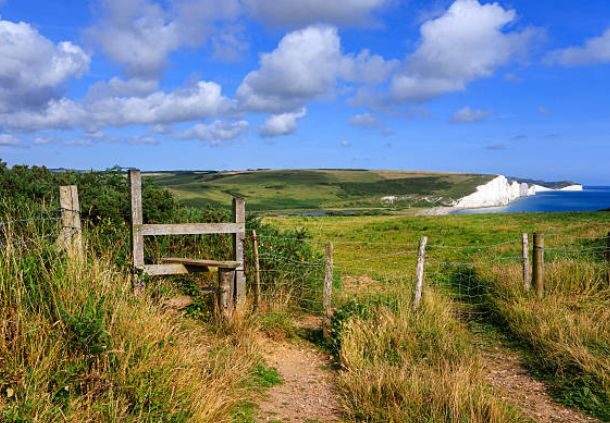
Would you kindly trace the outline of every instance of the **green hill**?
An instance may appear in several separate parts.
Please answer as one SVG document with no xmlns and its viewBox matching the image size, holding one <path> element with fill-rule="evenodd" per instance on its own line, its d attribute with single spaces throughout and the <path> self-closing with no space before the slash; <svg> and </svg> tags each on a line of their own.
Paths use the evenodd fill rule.
<svg viewBox="0 0 610 423">
<path fill-rule="evenodd" d="M 313 169 L 309 170 L 262 170 L 227 172 L 189 171 L 147 173 L 159 185 L 168 188 L 180 199 L 190 206 L 204 207 L 210 205 L 229 205 L 233 196 L 245 197 L 251 210 L 300 210 L 399 209 L 450 205 L 451 201 L 473 193 L 476 187 L 493 179 L 492 175 L 463 174 L 403 171 Z"/>
</svg>

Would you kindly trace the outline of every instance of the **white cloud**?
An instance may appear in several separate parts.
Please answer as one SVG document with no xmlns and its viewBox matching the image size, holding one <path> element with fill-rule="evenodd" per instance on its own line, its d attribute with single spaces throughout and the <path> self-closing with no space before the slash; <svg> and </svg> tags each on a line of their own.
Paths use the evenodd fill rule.
<svg viewBox="0 0 610 423">
<path fill-rule="evenodd" d="M 222 95 L 221 88 L 217 83 L 200 81 L 191 86 L 170 92 L 158 91 L 142 97 L 104 97 L 80 103 L 67 99 L 51 100 L 45 109 L 38 111 L 23 110 L 10 114 L 0 115 L 0 125 L 23 130 L 36 130 L 52 128 L 72 128 L 79 127 L 93 130 L 100 127 L 116 127 L 139 124 L 163 124 L 202 119 L 229 113 L 233 107 L 233 102 Z"/>
<path fill-rule="evenodd" d="M 372 13 L 391 3 L 391 0 L 301 0 L 297 1 L 291 0 L 243 0 L 246 6 L 251 14 L 272 25 L 291 26 L 301 26 L 319 23 L 326 23 L 338 25 L 360 25 L 371 21 Z"/>
<path fill-rule="evenodd" d="M 21 140 L 13 135 L 11 134 L 0 134 L 0 146 L 17 146 L 21 145 Z"/>
<path fill-rule="evenodd" d="M 56 44 L 39 34 L 37 30 L 25 22 L 15 23 L 0 19 L 0 113 L 5 113 L 25 108 L 36 108 L 45 104 L 51 99 L 58 95 L 58 90 L 64 83 L 72 78 L 79 77 L 88 70 L 90 58 L 81 48 L 69 42 L 61 42 Z"/>
<path fill-rule="evenodd" d="M 404 68 L 392 78 L 390 92 L 392 99 L 401 102 L 410 102 L 425 101 L 446 93 L 464 90 L 468 83 L 480 78 L 489 77 L 499 67 L 507 63 L 516 56 L 525 52 L 531 40 L 537 33 L 533 30 L 526 30 L 522 32 L 506 32 L 505 27 L 516 19 L 514 10 L 505 10 L 497 3 L 480 4 L 478 0 L 456 0 L 442 16 L 424 23 L 421 28 L 421 41 L 414 53 L 407 58 Z"/>
<path fill-rule="evenodd" d="M 610 63 L 610 27 L 600 36 L 587 40 L 583 46 L 560 49 L 550 52 L 546 58 L 546 62 L 569 66 L 583 66 L 597 64 L 603 64 Z"/>
<path fill-rule="evenodd" d="M 366 112 L 366 113 L 357 114 L 353 116 L 350 120 L 350 124 L 356 126 L 370 128 L 376 128 L 381 126 L 380 122 L 379 122 L 375 116 L 370 113 Z"/>
<path fill-rule="evenodd" d="M 181 138 L 188 139 L 196 139 L 201 141 L 210 142 L 215 144 L 233 140 L 237 138 L 248 131 L 249 127 L 249 123 L 247 121 L 243 120 L 231 122 L 217 120 L 210 124 L 198 124 L 187 130 L 181 134 Z"/>
<path fill-rule="evenodd" d="M 471 123 L 481 121 L 485 119 L 490 115 L 489 111 L 473 109 L 467 106 L 455 112 L 450 122 L 457 123 Z"/>
<path fill-rule="evenodd" d="M 336 83 L 342 60 L 339 36 L 335 28 L 323 26 L 315 26 L 287 34 L 280 42 L 277 48 L 272 52 L 261 55 L 259 69 L 248 74 L 238 89 L 238 98 L 242 103 L 242 107 L 248 110 L 274 112 L 278 112 L 297 108 L 303 106 L 308 100 L 322 96 L 332 91 Z"/>
<path fill-rule="evenodd" d="M 348 140 L 344 139 L 345 140 L 341 140 L 340 143 L 341 146 L 347 148 L 351 147 L 352 143 Z"/>
<path fill-rule="evenodd" d="M 260 131 L 261 136 L 266 137 L 274 137 L 292 134 L 296 130 L 297 124 L 297 119 L 304 117 L 307 111 L 304 108 L 296 112 L 277 114 L 271 115 L 263 125 L 261 126 Z"/>
<path fill-rule="evenodd" d="M 103 52 L 113 61 L 125 66 L 126 76 L 147 79 L 158 78 L 167 65 L 167 59 L 169 54 L 183 46 L 200 46 L 215 30 L 215 22 L 219 20 L 233 19 L 239 11 L 238 0 L 173 0 L 166 9 L 159 3 L 148 0 L 99 0 L 100 19 L 87 31 L 89 38 L 102 48 Z"/>
</svg>

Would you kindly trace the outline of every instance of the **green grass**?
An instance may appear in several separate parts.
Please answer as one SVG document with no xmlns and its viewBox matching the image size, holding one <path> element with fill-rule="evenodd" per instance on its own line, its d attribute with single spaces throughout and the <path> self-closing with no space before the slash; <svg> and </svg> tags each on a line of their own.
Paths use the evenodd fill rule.
<svg viewBox="0 0 610 423">
<path fill-rule="evenodd" d="M 237 196 L 246 197 L 250 210 L 298 210 L 343 209 L 385 209 L 423 207 L 445 204 L 474 192 L 476 186 L 486 183 L 492 177 L 487 175 L 446 174 L 400 171 L 328 170 L 280 170 L 276 171 L 253 171 L 216 173 L 202 172 L 179 172 L 172 174 L 152 174 L 155 183 L 167 188 L 188 205 L 199 207 L 225 205 L 230 206 L 232 197 Z M 381 198 L 385 196 L 398 196 L 402 198 L 395 204 L 391 205 L 382 203 Z"/>
</svg>

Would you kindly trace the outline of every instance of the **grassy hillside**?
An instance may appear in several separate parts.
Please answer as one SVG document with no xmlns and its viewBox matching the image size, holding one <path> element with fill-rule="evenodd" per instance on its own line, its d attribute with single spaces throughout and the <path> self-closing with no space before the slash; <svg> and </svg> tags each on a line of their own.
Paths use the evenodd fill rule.
<svg viewBox="0 0 610 423">
<path fill-rule="evenodd" d="M 229 172 L 216 173 L 204 172 L 153 173 L 149 174 L 157 184 L 167 188 L 190 206 L 229 205 L 233 196 L 241 196 L 247 198 L 250 210 L 291 210 L 407 208 L 447 205 L 452 201 L 474 192 L 476 187 L 489 181 L 493 177 L 488 175 L 459 174 L 401 171 L 337 170 L 261 170 L 257 171 Z M 387 196 L 399 197 L 393 204 L 385 203 L 380 199 Z"/>
</svg>

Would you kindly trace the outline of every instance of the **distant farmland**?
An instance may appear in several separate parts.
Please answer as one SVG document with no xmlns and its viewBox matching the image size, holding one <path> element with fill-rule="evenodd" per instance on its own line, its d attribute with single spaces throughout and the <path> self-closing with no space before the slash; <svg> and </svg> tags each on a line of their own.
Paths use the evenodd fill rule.
<svg viewBox="0 0 610 423">
<path fill-rule="evenodd" d="M 334 170 L 315 169 L 311 170 L 266 170 L 231 172 L 198 172 L 184 171 L 169 173 L 152 173 L 148 175 L 159 185 L 167 188 L 188 205 L 199 207 L 214 206 L 229 206 L 233 196 L 245 197 L 251 210 L 285 211 L 290 210 L 354 210 L 358 209 L 379 210 L 393 210 L 449 205 L 451 201 L 473 193 L 477 186 L 492 180 L 493 175 L 458 174 L 404 171 Z"/>
</svg>

